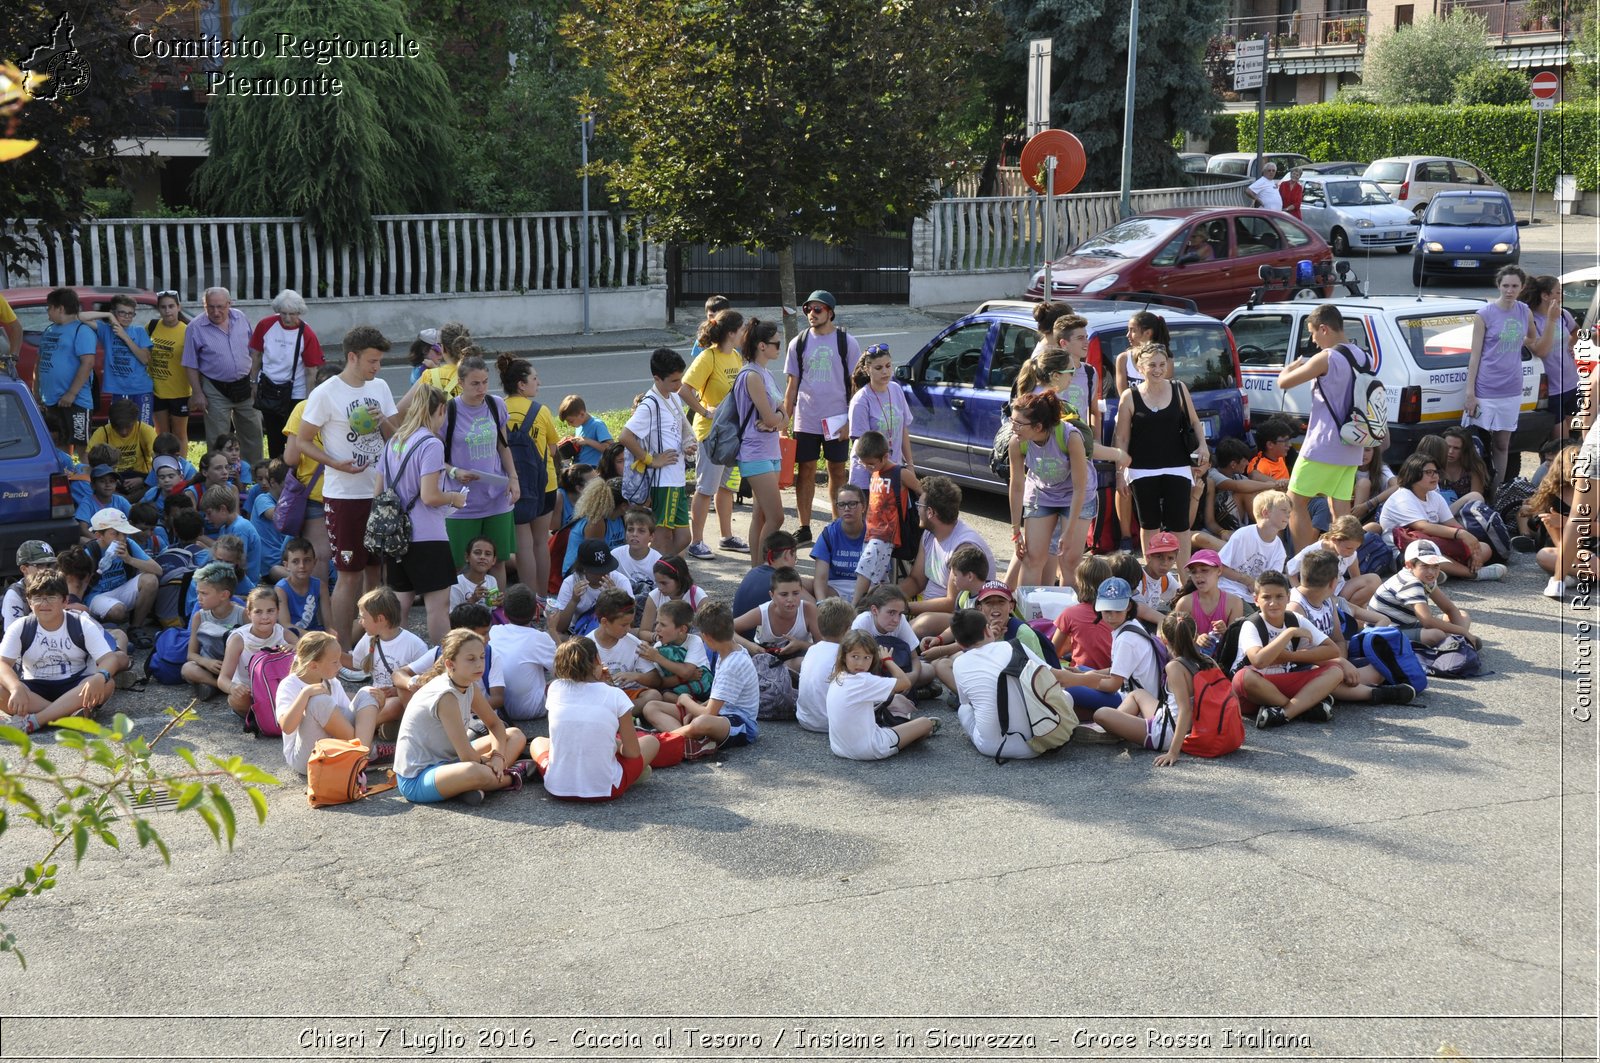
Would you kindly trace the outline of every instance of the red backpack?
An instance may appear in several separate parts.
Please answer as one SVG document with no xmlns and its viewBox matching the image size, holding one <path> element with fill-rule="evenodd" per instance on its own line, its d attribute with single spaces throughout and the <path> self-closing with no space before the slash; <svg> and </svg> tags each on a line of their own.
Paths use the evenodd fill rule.
<svg viewBox="0 0 1600 1063">
<path fill-rule="evenodd" d="M 1233 752 L 1242 746 L 1245 737 L 1240 705 L 1231 687 L 1231 680 L 1222 669 L 1214 667 L 1198 670 L 1186 660 L 1183 665 L 1190 670 L 1192 678 L 1192 707 L 1190 732 L 1182 744 L 1182 753 L 1202 757 L 1217 757 Z"/>
</svg>

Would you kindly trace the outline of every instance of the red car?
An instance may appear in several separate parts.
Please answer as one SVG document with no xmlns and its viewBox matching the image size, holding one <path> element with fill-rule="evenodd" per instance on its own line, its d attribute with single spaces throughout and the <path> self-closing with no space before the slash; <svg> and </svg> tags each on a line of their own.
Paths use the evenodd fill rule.
<svg viewBox="0 0 1600 1063">
<path fill-rule="evenodd" d="M 36 287 L 8 289 L 0 292 L 15 312 L 23 331 L 22 347 L 16 358 L 18 378 L 33 389 L 38 359 L 37 340 L 49 323 L 45 300 L 52 288 Z M 136 323 L 144 325 L 157 316 L 155 293 L 136 288 L 94 287 L 77 286 L 72 289 L 78 293 L 82 311 L 109 311 L 111 297 L 118 295 L 130 295 L 140 306 Z M 109 401 L 102 389 L 100 400 L 90 416 L 96 424 L 106 420 Z M 96 361 L 96 382 L 103 380 L 105 350 L 99 346 Z"/>
<path fill-rule="evenodd" d="M 1252 208 L 1228 207 L 1220 208 L 1171 208 L 1133 216 L 1086 240 L 1052 265 L 1052 298 L 1070 302 L 1073 298 L 1119 292 L 1148 292 L 1192 300 L 1201 312 L 1220 318 L 1248 301 L 1252 291 L 1260 286 L 1259 269 L 1263 266 L 1294 268 L 1297 262 L 1332 263 L 1332 251 L 1321 237 L 1288 214 Z M 1044 298 L 1042 269 L 1035 275 L 1026 295 L 1035 300 Z M 1291 298 L 1295 289 L 1280 286 L 1267 292 L 1269 302 Z"/>
</svg>

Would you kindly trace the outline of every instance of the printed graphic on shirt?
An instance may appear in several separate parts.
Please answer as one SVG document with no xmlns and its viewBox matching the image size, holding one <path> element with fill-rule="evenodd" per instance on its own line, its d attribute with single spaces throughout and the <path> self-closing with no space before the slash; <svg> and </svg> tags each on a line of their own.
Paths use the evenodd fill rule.
<svg viewBox="0 0 1600 1063">
<path fill-rule="evenodd" d="M 350 403 L 345 413 L 350 427 L 347 439 L 353 449 L 352 460 L 361 470 L 377 466 L 383 448 L 383 440 L 381 432 L 382 412 L 380 404 L 374 399 L 362 397 Z"/>
<path fill-rule="evenodd" d="M 475 461 L 491 458 L 495 453 L 496 434 L 492 417 L 486 416 L 474 421 L 463 435 L 467 446 L 469 458 Z"/>
<path fill-rule="evenodd" d="M 1066 461 L 1052 453 L 1038 455 L 1035 461 L 1033 471 L 1036 478 L 1041 482 L 1048 485 L 1054 485 L 1064 482 L 1070 474 L 1070 469 Z"/>
<path fill-rule="evenodd" d="M 832 343 L 822 343 L 814 342 L 805 354 L 805 376 L 807 380 L 819 383 L 832 383 L 841 367 L 836 345 Z"/>
</svg>

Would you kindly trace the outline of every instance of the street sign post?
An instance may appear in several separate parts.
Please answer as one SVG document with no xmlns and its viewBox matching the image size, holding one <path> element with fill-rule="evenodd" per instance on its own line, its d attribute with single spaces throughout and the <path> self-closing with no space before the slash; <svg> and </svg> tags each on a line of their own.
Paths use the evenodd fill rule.
<svg viewBox="0 0 1600 1063">
<path fill-rule="evenodd" d="M 1029 69 L 1027 87 L 1027 109 L 1026 132 L 1031 137 L 1050 128 L 1051 65 L 1053 43 L 1051 39 L 1037 39 L 1029 42 Z"/>
<path fill-rule="evenodd" d="M 1532 108 L 1537 114 L 1536 139 L 1530 195 L 1529 222 L 1536 221 L 1535 213 L 1535 201 L 1538 169 L 1542 144 L 1542 128 L 1545 112 L 1553 110 L 1560 83 L 1558 77 L 1553 73 L 1546 71 L 1535 76 L 1530 82 L 1530 92 Z"/>
<path fill-rule="evenodd" d="M 1257 109 L 1257 138 L 1256 161 L 1258 172 L 1264 144 L 1264 110 L 1266 51 L 1267 40 L 1261 38 L 1237 42 L 1234 75 L 1234 92 L 1255 88 L 1258 92 Z"/>
</svg>

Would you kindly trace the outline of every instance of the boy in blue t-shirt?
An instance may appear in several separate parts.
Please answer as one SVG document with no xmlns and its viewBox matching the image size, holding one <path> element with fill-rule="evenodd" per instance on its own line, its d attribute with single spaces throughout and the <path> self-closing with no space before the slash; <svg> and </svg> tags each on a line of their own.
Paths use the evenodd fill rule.
<svg viewBox="0 0 1600 1063">
<path fill-rule="evenodd" d="M 667 733 L 681 736 L 684 742 L 684 759 L 695 759 L 709 755 L 722 747 L 753 744 L 758 738 L 757 718 L 760 701 L 759 681 L 750 653 L 735 641 L 733 613 L 725 602 L 709 602 L 696 612 L 695 624 L 709 653 L 715 655 L 711 690 L 704 704 L 688 694 L 680 694 L 675 705 L 684 724 Z"/>
<path fill-rule="evenodd" d="M 37 345 L 36 388 L 47 418 L 56 422 L 60 429 L 60 443 L 71 449 L 86 448 L 90 430 L 90 411 L 92 403 L 92 381 L 97 344 L 95 328 L 79 319 L 81 306 L 77 293 L 68 287 L 51 290 L 47 297 L 47 314 L 51 323 L 41 332 Z"/>
<path fill-rule="evenodd" d="M 225 485 L 217 485 L 207 489 L 201 500 L 201 510 L 207 522 L 216 529 L 216 535 L 201 538 L 202 545 L 213 547 L 215 542 L 225 536 L 237 536 L 245 546 L 245 582 L 252 584 L 259 583 L 263 572 L 263 543 L 252 522 L 239 514 L 237 496 L 232 488 Z"/>
<path fill-rule="evenodd" d="M 586 404 L 580 395 L 569 395 L 562 402 L 559 408 L 560 419 L 574 429 L 577 435 L 569 438 L 574 460 L 598 465 L 606 448 L 612 441 L 612 436 L 604 423 L 587 412 Z M 593 454 L 586 454 L 585 450 L 592 450 Z"/>
<path fill-rule="evenodd" d="M 285 537 L 277 528 L 274 521 L 276 505 L 286 483 L 287 465 L 275 460 L 266 468 L 260 492 L 251 503 L 250 522 L 259 536 L 261 544 L 261 561 L 267 582 L 274 582 L 287 576 L 289 571 L 281 564 Z"/>
<path fill-rule="evenodd" d="M 74 518 L 80 523 L 81 539 L 88 540 L 93 538 L 92 521 L 99 512 L 113 508 L 125 517 L 131 510 L 131 503 L 116 492 L 120 477 L 115 468 L 107 463 L 92 467 L 90 471 L 90 494 L 78 500 Z"/>
<path fill-rule="evenodd" d="M 96 326 L 97 339 L 105 353 L 103 387 L 112 402 L 125 398 L 134 404 L 138 412 L 138 419 L 145 424 L 153 424 L 153 383 L 148 371 L 152 342 L 144 326 L 133 323 L 138 309 L 136 301 L 128 295 L 116 295 L 110 301 L 111 310 L 84 312 L 80 320 L 99 322 Z"/>
<path fill-rule="evenodd" d="M 147 620 L 155 598 L 161 572 L 160 565 L 128 537 L 139 534 L 121 509 L 107 508 L 94 513 L 89 523 L 92 539 L 85 547 L 96 566 L 96 574 L 83 596 L 92 616 L 99 620 L 117 623 L 130 622 L 130 629 L 141 628 Z M 130 637 L 134 645 L 143 649 L 151 640 L 135 630 Z"/>
</svg>

